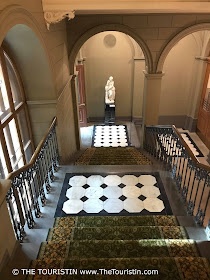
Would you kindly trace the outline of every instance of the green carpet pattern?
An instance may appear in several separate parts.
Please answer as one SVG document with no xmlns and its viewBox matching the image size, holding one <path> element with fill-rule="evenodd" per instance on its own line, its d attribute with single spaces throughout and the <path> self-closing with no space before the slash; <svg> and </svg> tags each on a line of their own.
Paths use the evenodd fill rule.
<svg viewBox="0 0 210 280">
<path fill-rule="evenodd" d="M 91 216 L 87 218 L 86 216 L 68 217 L 59 217 L 55 219 L 54 228 L 57 227 L 65 227 L 63 228 L 75 226 L 78 227 L 100 227 L 125 226 L 178 226 L 178 224 L 177 220 L 175 216 L 163 216 L 155 215 L 153 216 Z"/>
<path fill-rule="evenodd" d="M 57 259 L 68 258 L 86 258 L 90 257 L 97 258 L 138 258 L 139 256 L 144 257 L 188 257 L 192 256 L 194 257 L 198 256 L 196 246 L 193 240 L 176 240 L 153 239 L 149 240 L 83 240 L 55 241 L 51 241 L 43 242 L 41 246 L 38 258 L 47 258 L 52 257 Z"/>
<path fill-rule="evenodd" d="M 49 230 L 47 240 L 41 244 L 37 260 L 32 261 L 30 268 L 57 269 L 74 269 L 78 273 L 74 275 L 51 275 L 47 276 L 37 275 L 28 277 L 27 280 L 62 280 L 66 279 L 81 280 L 87 280 L 91 279 L 102 280 L 128 279 L 157 280 L 210 280 L 210 267 L 207 259 L 199 256 L 196 244 L 194 240 L 188 239 L 185 229 L 178 224 L 176 217 L 172 216 L 104 216 L 100 217 L 96 216 L 87 217 L 63 217 L 55 219 L 54 227 Z M 150 275 L 145 276 L 136 274 L 132 275 L 109 275 L 98 273 L 100 269 L 132 270 L 158 270 L 158 275 Z M 84 275 L 80 274 L 80 269 L 92 269 L 97 271 L 96 275 Z"/>
<path fill-rule="evenodd" d="M 37 275 L 33 278 L 31 275 L 27 280 L 56 280 L 63 279 L 79 280 L 77 279 L 86 280 L 92 279 L 103 280 L 113 279 L 120 280 L 126 280 L 130 279 L 134 280 L 138 279 L 147 280 L 209 280 L 209 266 L 208 262 L 205 258 L 199 257 L 181 257 L 176 258 L 162 257 L 155 258 L 155 257 L 146 258 L 140 257 L 142 258 L 134 258 L 130 259 L 124 258 L 107 259 L 99 258 L 85 258 L 77 259 L 73 258 L 70 260 L 59 260 L 50 258 L 50 259 L 45 258 L 45 259 L 33 261 L 30 268 L 38 268 L 42 269 L 51 268 L 66 268 L 79 269 L 83 268 L 88 269 L 100 269 L 102 268 L 107 269 L 111 269 L 115 268 L 120 270 L 127 269 L 132 269 L 136 268 L 140 270 L 151 269 L 158 270 L 159 274 L 154 276 L 154 275 L 148 276 L 127 275 L 107 276 L 99 275 L 95 276 L 81 275 L 61 276 L 63 277 L 49 276 L 41 277 Z"/>
<path fill-rule="evenodd" d="M 50 229 L 49 232 L 47 241 L 75 240 L 123 240 L 154 239 L 186 239 L 187 237 L 184 227 L 173 227 L 169 226 L 161 227 L 151 226 L 137 227 L 121 226 L 115 227 L 86 227 L 54 228 Z"/>
<path fill-rule="evenodd" d="M 107 148 L 101 147 L 103 148 L 89 148 L 84 151 L 84 152 L 75 163 L 75 165 L 151 165 L 152 163 L 148 158 L 135 148 L 133 147 L 119 148 Z"/>
</svg>

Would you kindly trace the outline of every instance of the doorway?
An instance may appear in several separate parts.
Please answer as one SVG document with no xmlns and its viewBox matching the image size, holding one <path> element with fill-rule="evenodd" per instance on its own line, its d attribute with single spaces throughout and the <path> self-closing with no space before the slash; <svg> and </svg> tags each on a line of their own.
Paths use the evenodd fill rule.
<svg viewBox="0 0 210 280">
<path fill-rule="evenodd" d="M 85 78 L 84 65 L 80 64 L 81 65 L 76 65 L 77 77 L 77 91 L 78 103 L 79 115 L 79 119 L 80 127 L 86 127 L 87 125 L 87 115 L 86 100 L 85 83 Z"/>
</svg>

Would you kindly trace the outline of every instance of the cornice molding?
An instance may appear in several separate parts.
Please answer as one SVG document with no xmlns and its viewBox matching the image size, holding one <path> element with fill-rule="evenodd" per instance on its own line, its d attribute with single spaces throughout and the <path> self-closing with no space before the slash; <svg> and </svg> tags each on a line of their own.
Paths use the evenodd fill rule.
<svg viewBox="0 0 210 280">
<path fill-rule="evenodd" d="M 147 13 L 210 13 L 210 4 L 208 0 L 199 0 L 201 1 L 193 0 L 163 0 L 159 1 L 155 0 L 109 0 L 104 1 L 94 0 L 89 1 L 85 0 L 42 0 L 43 8 L 44 12 L 49 11 L 76 11 L 76 14 L 110 14 L 117 13 L 124 14 Z"/>
<path fill-rule="evenodd" d="M 65 11 L 58 11 L 54 10 L 56 11 L 46 11 L 44 12 L 44 16 L 47 26 L 48 31 L 50 28 L 50 24 L 54 24 L 59 22 L 65 18 L 69 18 L 67 19 L 70 20 L 74 18 L 75 16 L 75 11 L 63 10 Z"/>
</svg>

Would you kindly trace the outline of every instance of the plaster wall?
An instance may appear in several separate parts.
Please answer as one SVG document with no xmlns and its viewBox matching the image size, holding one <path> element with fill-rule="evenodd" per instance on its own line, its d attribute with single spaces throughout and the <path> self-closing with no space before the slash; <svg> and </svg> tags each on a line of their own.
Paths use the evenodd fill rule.
<svg viewBox="0 0 210 280">
<path fill-rule="evenodd" d="M 12 226 L 10 219 L 6 201 L 5 196 L 11 186 L 11 181 L 9 180 L 0 180 L 0 219 L 1 223 L 0 238 L 0 249 L 1 247 L 0 254 L 0 270 L 8 258 L 12 258 L 13 250 L 16 244 L 16 240 Z"/>
<path fill-rule="evenodd" d="M 90 38 L 82 47 L 77 55 L 76 62 L 85 59 L 85 74 L 86 90 L 87 112 L 89 119 L 102 119 L 104 116 L 104 104 L 105 86 L 109 76 L 113 76 L 114 78 L 116 90 L 116 117 L 119 118 L 131 119 L 132 117 L 136 119 L 142 118 L 143 92 L 144 79 L 143 71 L 145 67 L 144 57 L 141 49 L 137 43 L 129 36 L 120 32 L 111 31 L 109 32 L 102 32 Z M 106 40 L 108 38 L 115 40 L 116 42 L 112 47 Z"/>
<path fill-rule="evenodd" d="M 163 71 L 165 74 L 162 79 L 162 85 L 160 105 L 159 122 L 165 124 L 166 118 L 168 118 L 168 124 L 177 124 L 175 125 L 188 128 L 188 122 L 195 123 L 190 125 L 195 127 L 191 129 L 195 129 L 196 122 L 198 115 L 198 111 L 203 84 L 206 65 L 205 61 L 196 59 L 196 57 L 204 55 L 207 47 L 207 43 L 210 38 L 210 31 L 199 31 L 185 37 L 177 43 L 175 47 L 171 50 L 166 59 L 164 64 Z"/>
<path fill-rule="evenodd" d="M 41 139 L 44 135 L 52 120 L 58 110 L 57 105 L 57 100 L 64 88 L 70 76 L 69 70 L 67 46 L 66 22 L 64 21 L 50 27 L 50 31 L 48 31 L 45 23 L 42 5 L 42 0 L 33 1 L 21 0 L 16 1 L 11 0 L 9 1 L 4 1 L 0 3 L 0 43 L 4 41 L 10 49 L 12 54 L 17 62 L 17 67 L 21 74 L 28 104 L 30 115 L 32 122 L 33 137 L 37 146 Z M 68 134 L 70 129 L 74 128 L 74 120 L 69 114 L 69 125 L 64 128 Z M 76 146 L 72 144 L 65 152 L 65 156 L 68 152 L 69 157 L 76 150 Z M 10 29 L 15 26 L 18 27 L 17 24 L 22 25 L 22 30 L 18 29 Z M 68 103 L 70 111 L 74 105 Z M 57 140 L 61 142 L 59 134 Z M 73 133 L 70 137 L 76 137 Z"/>
<path fill-rule="evenodd" d="M 181 40 L 170 52 L 165 61 L 163 71 L 165 74 L 162 79 L 162 87 L 160 109 L 160 115 L 185 115 L 188 109 L 190 90 L 190 86 L 193 69 L 194 60 L 198 50 L 197 49 L 196 43 L 192 35 L 189 35 Z"/>
<path fill-rule="evenodd" d="M 89 118 L 104 118 L 104 104 L 105 86 L 107 81 L 110 76 L 114 77 L 116 92 L 116 117 L 131 117 L 132 96 L 133 68 L 133 59 L 132 61 L 133 54 L 126 35 L 118 32 L 102 32 L 90 38 L 84 45 L 82 49 L 82 54 L 86 59 L 85 63 L 86 73 L 86 83 L 87 113 Z M 112 39 L 116 39 L 116 44 L 113 46 L 108 45 L 105 40 L 106 40 L 107 36 L 113 36 Z"/>
</svg>

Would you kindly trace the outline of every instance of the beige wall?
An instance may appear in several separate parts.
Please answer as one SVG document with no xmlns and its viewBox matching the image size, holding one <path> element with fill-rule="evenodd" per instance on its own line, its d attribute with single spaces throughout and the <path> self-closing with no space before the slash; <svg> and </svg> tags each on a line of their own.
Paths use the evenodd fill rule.
<svg viewBox="0 0 210 280">
<path fill-rule="evenodd" d="M 86 89 L 87 111 L 88 117 L 93 118 L 104 118 L 104 102 L 105 86 L 109 76 L 113 76 L 114 78 L 116 90 L 116 117 L 123 118 L 142 117 L 143 80 L 143 72 L 145 65 L 144 60 L 136 60 L 140 58 L 144 59 L 143 54 L 138 44 L 126 34 L 119 32 L 109 31 L 111 32 L 102 32 L 90 38 L 83 46 L 78 54 L 77 59 L 85 58 L 85 69 Z M 116 44 L 112 47 L 104 41 L 108 35 L 112 35 L 116 40 Z"/>
<path fill-rule="evenodd" d="M 58 125 L 57 132 L 59 136 L 59 149 L 60 153 L 62 156 L 62 161 L 63 163 L 67 163 L 71 160 L 70 159 L 72 152 L 70 155 L 69 151 L 73 152 L 71 148 L 76 147 L 76 141 L 74 135 L 76 134 L 75 127 L 75 126 L 71 124 L 74 123 L 74 114 L 73 107 L 72 103 L 73 103 L 71 92 L 71 88 L 70 81 L 69 82 L 61 94 L 58 100 L 57 107 L 57 111 L 56 113 L 58 121 Z"/>
<path fill-rule="evenodd" d="M 15 248 L 16 241 L 9 214 L 5 197 L 11 185 L 11 181 L 9 180 L 0 180 L 0 219 L 1 223 L 0 238 L 0 270 L 2 269 L 1 268 L 8 259 L 12 257 L 14 246 Z"/>
<path fill-rule="evenodd" d="M 149 72 L 155 72 L 159 57 L 164 48 L 171 40 L 174 36 L 183 30 L 191 26 L 202 23 L 210 23 L 210 14 L 204 14 L 201 15 L 197 14 L 156 14 L 152 15 L 142 14 L 136 15 L 78 15 L 72 20 L 67 23 L 69 54 L 73 54 L 75 50 L 74 48 L 75 44 L 81 36 L 84 36 L 84 40 L 87 40 L 89 34 L 94 35 L 91 30 L 94 29 L 95 34 L 104 30 L 115 30 L 122 29 L 126 30 L 127 34 L 134 36 L 136 40 L 143 40 L 144 43 L 148 51 L 151 55 L 152 61 L 152 67 L 150 67 Z"/>
<path fill-rule="evenodd" d="M 197 52 L 197 48 L 196 43 L 192 35 L 189 35 L 181 40 L 170 52 L 165 61 L 163 70 L 165 74 L 162 80 L 162 88 L 160 108 L 160 115 L 186 115 L 187 110 L 189 101 L 190 87 L 193 65 Z"/>
<path fill-rule="evenodd" d="M 82 49 L 82 54 L 86 59 L 85 63 L 86 71 L 86 83 L 87 109 L 88 117 L 95 117 L 97 118 L 104 117 L 104 100 L 105 90 L 104 88 L 109 77 L 112 76 L 114 77 L 116 92 L 116 117 L 124 117 L 131 116 L 132 88 L 132 59 L 133 55 L 131 47 L 125 34 L 117 32 L 103 32 L 92 37 L 85 43 Z M 113 35 L 116 39 L 116 45 L 112 47 L 108 46 L 104 41 L 107 35 Z"/>
<path fill-rule="evenodd" d="M 198 61 L 195 57 L 203 55 L 206 49 L 208 40 L 210 39 L 210 31 L 200 31 L 187 36 L 178 42 L 175 47 L 171 50 L 166 59 L 164 65 L 163 70 L 165 74 L 162 80 L 162 88 L 160 106 L 160 116 L 188 116 L 194 119 L 196 119 L 198 115 L 198 111 L 200 96 L 202 90 L 204 75 L 205 62 Z"/>
<path fill-rule="evenodd" d="M 50 26 L 50 31 L 47 30 L 44 18 L 41 0 L 31 1 L 24 0 L 16 1 L 10 1 L 4 1 L 0 6 L 0 43 L 4 40 L 10 48 L 12 53 L 17 61 L 17 65 L 20 70 L 25 90 L 29 108 L 29 112 L 31 117 L 33 134 L 36 146 L 38 144 L 56 113 L 61 107 L 56 108 L 57 100 L 64 88 L 70 76 L 69 69 L 67 48 L 66 21 Z M 62 128 L 68 133 L 74 129 L 74 120 L 70 116 L 68 126 Z M 69 156 L 76 150 L 76 146 L 72 144 L 64 154 Z M 66 102 L 70 101 L 66 95 Z M 75 138 L 74 133 L 70 137 Z M 73 104 L 69 104 L 70 109 Z M 71 88 L 68 93 L 71 94 Z M 62 139 L 58 136 L 58 140 Z M 63 123 L 60 120 L 59 124 Z"/>
</svg>

